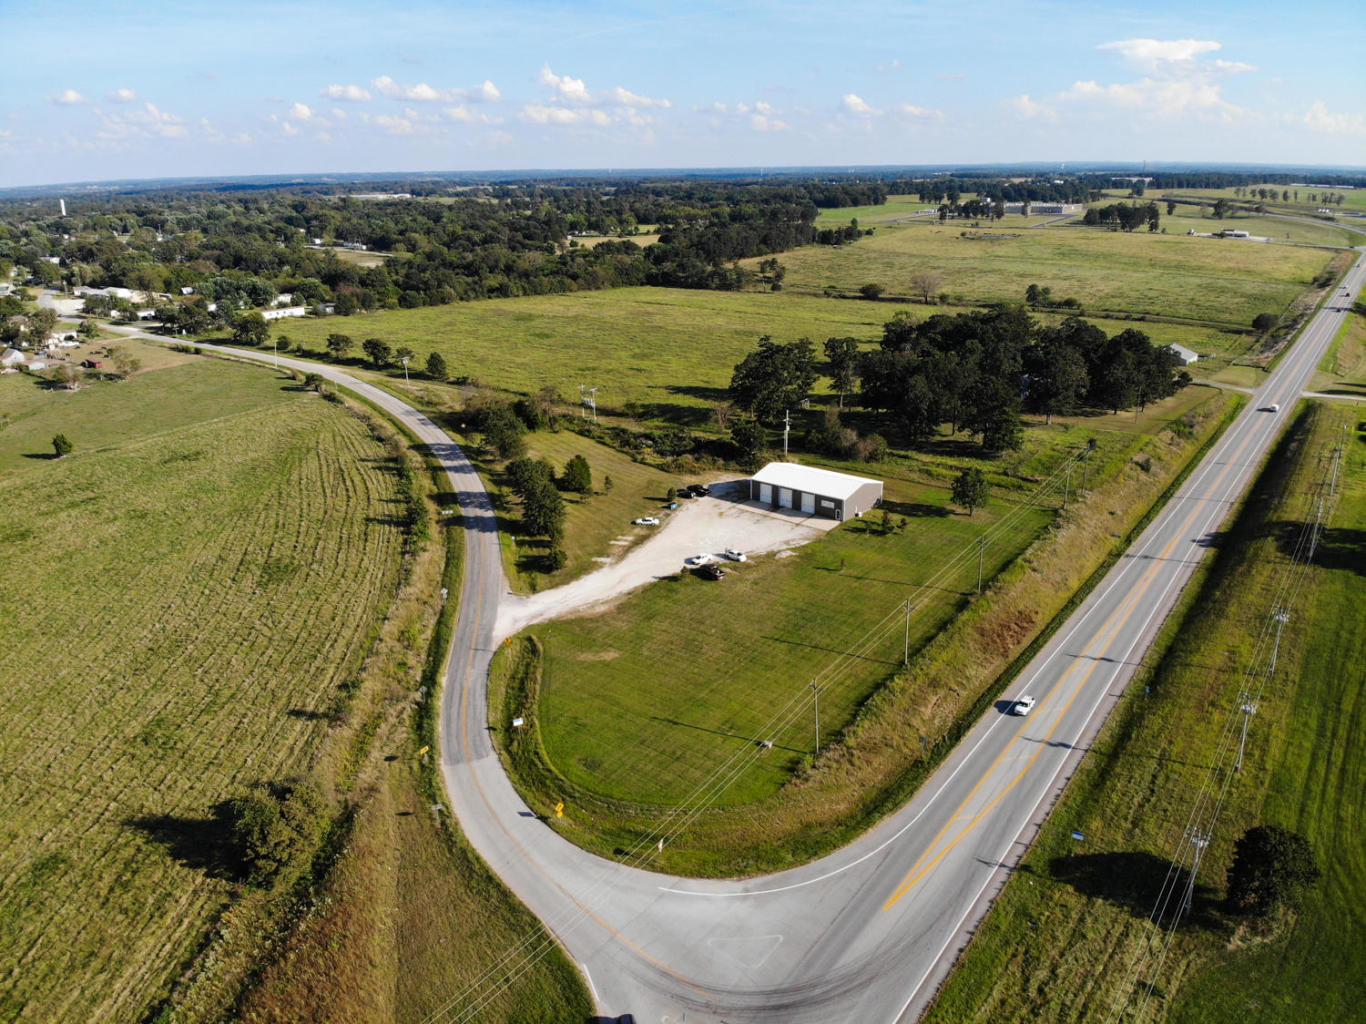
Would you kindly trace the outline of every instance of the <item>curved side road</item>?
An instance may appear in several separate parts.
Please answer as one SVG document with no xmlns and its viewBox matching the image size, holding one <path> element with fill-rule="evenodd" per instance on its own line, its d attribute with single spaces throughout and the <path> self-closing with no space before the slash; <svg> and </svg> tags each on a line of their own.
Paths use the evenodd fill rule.
<svg viewBox="0 0 1366 1024">
<path fill-rule="evenodd" d="M 1229 511 L 1242 494 L 1346 315 L 1329 305 L 1313 318 L 1248 405 L 1192 473 L 1179 492 L 1010 687 L 1009 697 L 1031 692 L 1039 703 L 1028 719 L 989 710 L 910 803 L 849 846 L 817 862 L 775 875 L 738 881 L 689 880 L 636 870 L 584 853 L 531 814 L 512 788 L 489 744 L 485 694 L 495 612 L 503 589 L 495 522 L 488 498 L 457 447 L 422 415 L 388 394 L 332 368 L 282 359 L 281 365 L 327 375 L 397 415 L 438 452 L 459 493 L 468 533 L 465 583 L 448 672 L 441 730 L 443 772 L 453 806 L 471 843 L 583 967 L 601 1013 L 632 1013 L 641 1024 L 914 1020 L 918 1017 L 1047 815 Z M 452 1011 L 429 1020 L 477 1020 L 477 993 L 449 993 Z M 1366 259 L 1359 259 L 1343 281 L 1355 296 L 1366 281 Z M 511 951 L 501 977 L 516 978 L 523 952 Z"/>
</svg>

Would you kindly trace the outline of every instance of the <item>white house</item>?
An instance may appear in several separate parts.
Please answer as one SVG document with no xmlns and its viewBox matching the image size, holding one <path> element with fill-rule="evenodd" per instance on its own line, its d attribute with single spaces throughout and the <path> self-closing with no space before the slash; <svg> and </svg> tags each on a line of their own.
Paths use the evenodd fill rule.
<svg viewBox="0 0 1366 1024">
<path fill-rule="evenodd" d="M 278 307 L 289 306 L 293 304 L 293 298 L 292 293 L 280 293 L 271 304 Z"/>
<path fill-rule="evenodd" d="M 19 350 L 12 348 L 7 348 L 0 356 L 0 366 L 11 367 L 25 362 L 26 356 Z"/>
<path fill-rule="evenodd" d="M 1197 362 L 1199 358 L 1199 354 L 1192 350 L 1178 344 L 1171 344 L 1166 347 L 1185 365 L 1189 365 Z"/>
<path fill-rule="evenodd" d="M 180 289 L 180 295 L 185 296 L 192 295 L 194 292 L 194 288 L 190 286 L 182 286 Z"/>
<path fill-rule="evenodd" d="M 27 364 L 29 371 L 40 371 L 46 369 L 48 365 L 47 361 L 35 359 Z"/>
<path fill-rule="evenodd" d="M 268 321 L 294 317 L 303 317 L 307 315 L 307 310 L 305 306 L 290 306 L 263 310 L 261 314 L 263 318 Z"/>
</svg>

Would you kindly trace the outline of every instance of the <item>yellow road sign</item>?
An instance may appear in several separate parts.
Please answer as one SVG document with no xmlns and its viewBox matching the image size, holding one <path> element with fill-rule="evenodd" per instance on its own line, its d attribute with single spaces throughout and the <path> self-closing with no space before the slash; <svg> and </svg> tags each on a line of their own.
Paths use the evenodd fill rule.
<svg viewBox="0 0 1366 1024">
<path fill-rule="evenodd" d="M 562 801 L 556 804 L 555 808 L 556 818 L 563 818 L 564 804 Z"/>
</svg>

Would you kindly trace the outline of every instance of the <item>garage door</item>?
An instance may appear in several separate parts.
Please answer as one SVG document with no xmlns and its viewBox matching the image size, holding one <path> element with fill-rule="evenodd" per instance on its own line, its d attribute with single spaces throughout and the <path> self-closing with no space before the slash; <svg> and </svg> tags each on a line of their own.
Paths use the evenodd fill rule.
<svg viewBox="0 0 1366 1024">
<path fill-rule="evenodd" d="M 803 492 L 801 500 L 801 509 L 803 513 L 814 514 L 815 510 L 815 495 Z"/>
<path fill-rule="evenodd" d="M 766 504 L 772 504 L 772 485 L 765 483 L 761 483 L 759 489 L 759 501 Z"/>
<path fill-rule="evenodd" d="M 787 488 L 779 488 L 779 507 L 786 508 L 793 508 L 793 493 L 791 489 Z"/>
</svg>

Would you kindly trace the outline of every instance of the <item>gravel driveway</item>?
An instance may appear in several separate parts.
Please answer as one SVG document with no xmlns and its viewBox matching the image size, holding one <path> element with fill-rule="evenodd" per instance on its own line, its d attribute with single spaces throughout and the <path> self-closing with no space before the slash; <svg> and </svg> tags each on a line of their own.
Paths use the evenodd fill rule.
<svg viewBox="0 0 1366 1024">
<path fill-rule="evenodd" d="M 723 550 L 734 547 L 752 557 L 758 554 L 783 551 L 814 540 L 839 524 L 835 521 L 786 510 L 774 510 L 742 499 L 747 493 L 745 480 L 712 485 L 711 496 L 681 501 L 680 508 L 669 516 L 661 527 L 625 527 L 656 530 L 655 535 L 627 553 L 624 557 L 561 587 L 529 596 L 506 595 L 500 603 L 494 634 L 495 643 L 532 624 L 607 605 L 628 592 L 660 578 L 677 574 L 683 567 L 684 559 L 702 552 L 712 553 L 724 563 Z"/>
</svg>

